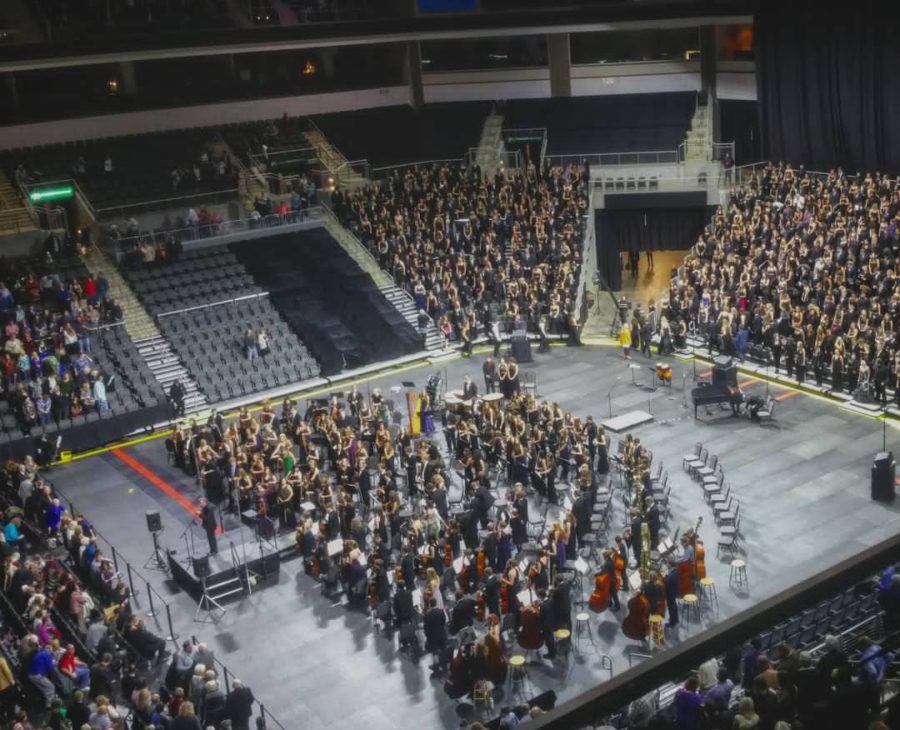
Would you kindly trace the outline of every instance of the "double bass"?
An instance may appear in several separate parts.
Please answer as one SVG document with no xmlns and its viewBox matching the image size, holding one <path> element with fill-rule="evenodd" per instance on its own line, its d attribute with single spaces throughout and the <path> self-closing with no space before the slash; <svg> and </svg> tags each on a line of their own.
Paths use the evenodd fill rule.
<svg viewBox="0 0 900 730">
<path fill-rule="evenodd" d="M 690 545 L 694 548 L 694 560 L 684 560 L 678 563 L 679 581 L 679 591 L 681 596 L 695 593 L 695 579 L 699 579 L 702 576 L 697 575 L 697 561 L 698 557 L 697 552 L 697 532 L 704 519 L 700 516 L 693 530 L 690 529 L 686 530 L 682 538 L 683 544 Z M 705 551 L 701 540 L 700 544 L 703 578 L 706 574 L 705 563 Z"/>
</svg>

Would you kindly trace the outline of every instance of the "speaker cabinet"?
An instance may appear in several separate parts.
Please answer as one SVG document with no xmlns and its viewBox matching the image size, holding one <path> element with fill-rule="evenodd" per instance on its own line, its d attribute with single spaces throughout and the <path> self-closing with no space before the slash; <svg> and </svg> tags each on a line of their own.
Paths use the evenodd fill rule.
<svg viewBox="0 0 900 730">
<path fill-rule="evenodd" d="M 203 556 L 201 557 L 194 557 L 192 560 L 194 574 L 198 579 L 207 578 L 210 574 L 210 565 L 208 556 Z"/>
<path fill-rule="evenodd" d="M 161 517 L 159 511 L 148 510 L 145 514 L 148 532 L 158 532 L 162 530 Z"/>
</svg>

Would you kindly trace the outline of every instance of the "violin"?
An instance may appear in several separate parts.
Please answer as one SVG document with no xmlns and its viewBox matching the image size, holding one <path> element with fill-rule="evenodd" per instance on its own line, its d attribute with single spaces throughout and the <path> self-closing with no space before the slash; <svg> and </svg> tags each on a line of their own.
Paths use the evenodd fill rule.
<svg viewBox="0 0 900 730">
<path fill-rule="evenodd" d="M 500 591 L 500 602 L 501 612 L 505 614 L 509 613 L 510 608 L 509 591 L 509 586 L 505 584 L 501 584 Z"/>
<path fill-rule="evenodd" d="M 449 541 L 444 544 L 444 563 L 445 567 L 451 567 L 453 563 L 453 548 L 452 543 Z"/>
<path fill-rule="evenodd" d="M 649 633 L 650 600 L 644 595 L 643 591 L 639 591 L 635 596 L 630 599 L 627 605 L 628 613 L 623 621 L 622 630 L 626 637 L 630 639 L 642 641 L 646 639 Z"/>
<path fill-rule="evenodd" d="M 486 555 L 484 550 L 480 549 L 478 552 L 476 562 L 476 571 L 479 579 L 483 579 L 486 569 Z"/>
</svg>

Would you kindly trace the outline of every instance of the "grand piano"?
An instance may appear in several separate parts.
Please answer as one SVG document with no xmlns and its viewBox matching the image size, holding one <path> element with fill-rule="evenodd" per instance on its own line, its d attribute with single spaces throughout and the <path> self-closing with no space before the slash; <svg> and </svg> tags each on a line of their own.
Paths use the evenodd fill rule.
<svg viewBox="0 0 900 730">
<path fill-rule="evenodd" d="M 715 359 L 712 374 L 712 381 L 707 383 L 701 382 L 691 393 L 696 418 L 699 407 L 726 403 L 730 405 L 733 415 L 739 415 L 740 406 L 744 400 L 744 396 L 737 383 L 737 367 L 732 358 L 725 356 L 720 356 Z"/>
</svg>

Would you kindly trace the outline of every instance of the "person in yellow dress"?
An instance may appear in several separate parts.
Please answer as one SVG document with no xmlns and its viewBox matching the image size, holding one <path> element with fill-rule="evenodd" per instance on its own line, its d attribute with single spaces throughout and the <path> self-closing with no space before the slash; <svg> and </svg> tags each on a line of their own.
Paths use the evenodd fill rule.
<svg viewBox="0 0 900 730">
<path fill-rule="evenodd" d="M 618 343 L 622 346 L 625 359 L 630 360 L 630 349 L 632 344 L 632 340 L 630 328 L 627 323 L 623 323 L 620 328 L 618 336 Z"/>
</svg>

